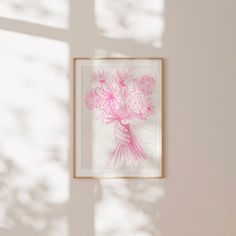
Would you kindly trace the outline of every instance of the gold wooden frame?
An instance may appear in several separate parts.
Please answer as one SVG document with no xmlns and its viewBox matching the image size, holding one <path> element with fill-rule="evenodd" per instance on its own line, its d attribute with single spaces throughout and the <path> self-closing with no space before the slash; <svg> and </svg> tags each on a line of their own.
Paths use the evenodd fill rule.
<svg viewBox="0 0 236 236">
<path fill-rule="evenodd" d="M 72 95 L 72 107 L 71 111 L 72 125 L 72 140 L 71 145 L 72 143 L 72 152 L 73 178 L 76 179 L 139 179 L 137 178 L 144 179 L 160 179 L 165 177 L 165 159 L 164 155 L 165 151 L 164 146 L 164 111 L 164 93 L 165 85 L 164 87 L 165 79 L 165 71 L 164 58 L 160 57 L 141 58 L 123 57 L 116 58 L 98 57 L 99 58 L 93 57 L 74 57 L 73 60 L 73 70 L 71 87 Z M 161 141 L 162 139 L 161 148 L 162 152 L 161 153 L 162 157 L 161 160 L 161 176 L 153 176 L 155 177 L 147 176 L 128 176 L 110 177 L 88 176 L 76 176 L 76 61 L 79 60 L 160 60 L 161 62 L 161 73 L 162 71 L 161 78 L 161 111 L 162 115 L 161 124 Z"/>
</svg>

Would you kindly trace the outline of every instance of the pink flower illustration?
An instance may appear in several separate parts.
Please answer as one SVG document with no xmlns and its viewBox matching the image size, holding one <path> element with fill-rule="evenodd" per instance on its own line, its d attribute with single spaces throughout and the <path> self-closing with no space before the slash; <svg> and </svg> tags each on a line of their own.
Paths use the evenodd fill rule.
<svg viewBox="0 0 236 236">
<path fill-rule="evenodd" d="M 101 105 L 102 100 L 101 99 L 98 95 L 95 90 L 92 90 L 88 92 L 87 95 L 86 100 L 86 104 L 89 109 L 95 109 L 100 107 Z"/>
<path fill-rule="evenodd" d="M 134 91 L 131 91 L 128 98 L 127 97 L 127 102 L 129 110 L 130 111 L 132 111 L 136 113 L 144 113 L 146 106 L 145 108 L 146 103 L 145 98 L 142 94 L 138 92 L 133 90 Z"/>
<path fill-rule="evenodd" d="M 119 106 L 117 102 L 117 97 L 115 96 L 117 91 L 116 91 L 113 89 L 112 88 L 107 90 L 100 88 L 96 88 L 96 92 L 101 99 L 102 101 L 100 108 L 100 110 L 103 110 L 106 114 L 110 114 L 112 110 L 113 111 L 119 109 Z"/>
<path fill-rule="evenodd" d="M 152 115 L 154 112 L 154 106 L 153 105 L 149 105 L 147 108 L 147 113 L 148 115 Z"/>
<path fill-rule="evenodd" d="M 141 77 L 138 82 L 138 86 L 141 92 L 146 96 L 151 95 L 155 86 L 155 81 L 153 77 L 149 75 L 144 75 L 146 76 Z"/>
<path fill-rule="evenodd" d="M 146 112 L 145 110 L 146 113 L 147 118 L 148 117 L 152 115 L 154 112 L 155 107 L 152 102 L 148 101 L 150 102 L 147 102 L 146 107 Z"/>
<path fill-rule="evenodd" d="M 103 71 L 95 71 L 97 72 L 93 72 L 92 75 L 92 80 L 98 81 L 101 85 L 102 84 L 106 83 L 106 82 L 108 78 L 108 73 Z"/>
<path fill-rule="evenodd" d="M 132 131 L 130 126 L 130 122 L 135 119 L 147 120 L 154 112 L 155 108 L 151 101 L 151 96 L 154 90 L 155 84 L 154 78 L 150 75 L 144 75 L 139 78 L 135 78 L 130 72 L 130 70 L 119 70 L 113 75 L 106 72 L 97 70 L 97 71 L 92 73 L 91 80 L 96 83 L 93 83 L 94 88 L 87 93 L 85 100 L 88 109 L 97 110 L 101 112 L 105 121 L 105 124 L 115 123 L 114 130 L 114 134 L 117 145 L 112 154 L 108 162 L 108 166 L 112 163 L 115 167 L 119 163 L 126 167 L 128 162 L 134 165 L 141 160 L 147 160 L 148 158 Z"/>
<path fill-rule="evenodd" d="M 129 82 L 131 82 L 132 78 L 132 76 L 129 71 L 117 71 L 116 76 L 115 76 L 117 84 L 122 88 L 124 88 L 128 86 Z"/>
</svg>

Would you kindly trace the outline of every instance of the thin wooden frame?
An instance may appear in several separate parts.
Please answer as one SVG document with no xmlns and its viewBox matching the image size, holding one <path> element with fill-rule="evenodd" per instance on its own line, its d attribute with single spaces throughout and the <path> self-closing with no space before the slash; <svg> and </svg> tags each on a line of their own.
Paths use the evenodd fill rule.
<svg viewBox="0 0 236 236">
<path fill-rule="evenodd" d="M 93 57 L 74 57 L 73 59 L 73 63 L 72 86 L 72 110 L 71 114 L 72 118 L 72 143 L 71 141 L 72 147 L 72 160 L 73 169 L 72 167 L 73 177 L 75 179 L 123 179 L 121 178 L 128 179 L 160 179 L 165 177 L 165 167 L 164 144 L 164 93 L 165 73 L 164 68 L 165 70 L 164 58 L 160 57 L 140 58 L 135 58 L 129 57 L 131 58 L 125 57 L 121 58 L 121 57 L 117 58 L 97 57 L 99 58 Z M 162 116 L 161 123 L 161 148 L 162 152 L 161 153 L 161 175 L 159 176 L 119 176 L 113 177 L 111 176 L 107 177 L 101 176 L 103 177 L 97 176 L 77 176 L 76 173 L 77 173 L 76 168 L 76 156 L 77 152 L 76 145 L 76 94 L 76 61 L 79 60 L 157 60 L 161 61 L 161 112 Z"/>
</svg>

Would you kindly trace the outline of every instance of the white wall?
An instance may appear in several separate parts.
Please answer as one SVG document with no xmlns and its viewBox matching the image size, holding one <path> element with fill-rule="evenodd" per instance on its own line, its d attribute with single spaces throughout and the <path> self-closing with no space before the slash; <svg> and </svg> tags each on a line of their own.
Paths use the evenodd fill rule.
<svg viewBox="0 0 236 236">
<path fill-rule="evenodd" d="M 33 175 L 20 172 L 13 178 L 11 174 L 3 175 L 1 187 L 5 192 L 0 196 L 7 205 L 3 205 L 2 209 L 8 207 L 10 211 L 2 210 L 0 216 L 0 234 L 6 236 L 22 235 L 27 236 L 144 236 L 236 236 L 236 230 L 236 183 L 236 153 L 235 149 L 236 117 L 235 103 L 236 99 L 236 31 L 234 26 L 236 2 L 232 0 L 172 0 L 144 1 L 136 0 L 110 1 L 106 0 L 70 0 L 67 4 L 69 9 L 68 28 L 64 22 L 62 28 L 53 28 L 51 24 L 47 26 L 38 25 L 36 21 L 32 23 L 15 19 L 0 18 L 0 28 L 12 32 L 18 32 L 26 37 L 35 36 L 55 40 L 53 52 L 59 54 L 54 59 L 60 66 L 57 73 L 51 72 L 55 70 L 49 62 L 50 70 L 46 76 L 54 78 L 49 91 L 46 82 L 38 91 L 44 99 L 47 93 L 46 104 L 51 104 L 50 95 L 57 97 L 52 106 L 57 111 L 55 120 L 61 119 L 58 124 L 46 119 L 41 120 L 48 111 L 55 111 L 50 107 L 46 110 L 38 111 L 41 115 L 37 121 L 42 129 L 55 125 L 55 130 L 64 129 L 63 133 L 58 132 L 55 136 L 50 136 L 54 131 L 49 128 L 42 135 L 42 145 L 32 150 L 32 156 L 37 153 L 48 158 L 57 158 L 63 161 L 44 166 L 48 170 L 46 180 L 44 171 L 35 167 L 44 182 L 50 181 L 59 170 L 63 169 L 58 176 L 53 197 L 49 198 L 42 186 L 35 182 L 35 186 L 41 186 L 32 196 L 32 202 L 41 205 L 45 211 L 32 214 L 27 198 L 23 197 L 26 204 L 19 205 L 17 196 L 22 187 L 16 187 L 15 183 L 19 176 L 26 176 L 24 181 L 30 180 Z M 65 56 L 68 49 L 70 54 L 70 80 L 72 76 L 72 57 L 112 57 L 119 56 L 126 57 L 165 57 L 165 75 L 164 140 L 165 178 L 158 180 L 145 180 L 141 179 L 127 180 L 77 180 L 70 178 L 70 183 L 66 182 L 69 169 L 72 170 L 72 161 L 68 167 L 64 161 L 68 156 L 68 114 L 64 118 L 66 110 L 58 107 L 62 104 L 68 108 L 69 97 L 68 88 L 69 83 L 65 75 L 58 83 L 56 78 L 67 70 L 67 63 L 58 59 Z M 35 50 L 41 51 L 40 47 L 48 47 L 41 58 L 45 63 L 51 47 L 34 40 Z M 25 209 L 24 214 L 32 220 L 21 221 L 20 209 Z M 27 42 L 18 44 L 18 36 L 15 36 L 16 42 L 11 44 L 27 48 Z M 8 92 L 12 85 L 6 86 L 4 81 L 0 86 Z M 25 156 L 15 152 L 15 157 L 19 160 L 24 160 Z M 24 97 L 27 103 L 31 100 L 27 94 L 23 93 L 19 97 Z M 33 146 L 28 141 L 24 146 L 26 151 Z M 11 68 L 11 62 L 3 59 L 3 63 Z M 50 226 L 44 227 L 45 221 L 50 222 Z M 55 152 L 50 151 L 53 147 L 57 148 Z M 1 149 L 6 149 L 2 141 Z M 29 85 L 26 91 L 32 91 Z M 38 71 L 45 67 L 38 66 Z M 33 112 L 29 110 L 26 117 Z M 6 150 L 14 148 L 9 145 Z M 24 129 L 18 130 L 21 135 Z M 54 196 L 62 196 L 59 200 Z M 1 135 L 1 141 L 6 136 Z M 38 126 L 33 125 L 30 130 Z M 43 150 L 47 146 L 49 151 Z M 12 133 L 18 128 L 14 127 Z M 48 23 L 44 19 L 43 24 Z"/>
</svg>

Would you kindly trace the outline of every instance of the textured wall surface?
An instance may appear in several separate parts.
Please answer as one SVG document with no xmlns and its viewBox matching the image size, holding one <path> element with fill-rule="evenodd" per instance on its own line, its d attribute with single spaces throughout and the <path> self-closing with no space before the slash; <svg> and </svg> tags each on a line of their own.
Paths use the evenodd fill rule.
<svg viewBox="0 0 236 236">
<path fill-rule="evenodd" d="M 236 2 L 232 0 L 145 0 L 129 0 L 117 1 L 103 0 L 37 1 L 11 1 L 1 1 L 0 20 L 1 63 L 3 67 L 0 71 L 0 109 L 1 113 L 0 152 L 1 156 L 0 169 L 0 235 L 9 236 L 23 235 L 28 236 L 188 236 L 236 236 L 236 183 L 236 151 L 235 147 L 236 119 L 236 45 L 235 14 Z M 69 133 L 71 126 L 69 120 L 69 108 L 71 104 L 69 93 L 69 79 L 72 79 L 72 57 L 94 57 L 165 57 L 164 122 L 164 153 L 166 178 L 157 180 L 136 179 L 132 180 L 119 179 L 109 180 L 76 180 L 72 178 L 72 164 L 69 146 Z"/>
</svg>

